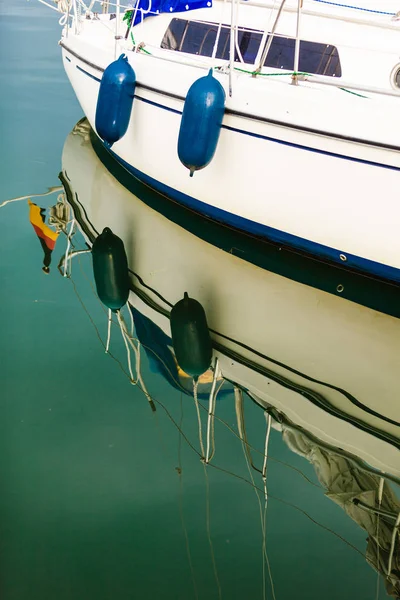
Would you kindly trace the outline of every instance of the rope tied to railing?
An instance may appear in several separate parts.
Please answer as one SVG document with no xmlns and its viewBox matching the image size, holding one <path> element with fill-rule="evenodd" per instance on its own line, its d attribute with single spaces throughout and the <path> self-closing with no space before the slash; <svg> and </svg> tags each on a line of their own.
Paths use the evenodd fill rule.
<svg viewBox="0 0 400 600">
<path fill-rule="evenodd" d="M 59 12 L 66 13 L 70 10 L 72 2 L 70 1 L 72 0 L 53 0 L 56 5 Z"/>
</svg>

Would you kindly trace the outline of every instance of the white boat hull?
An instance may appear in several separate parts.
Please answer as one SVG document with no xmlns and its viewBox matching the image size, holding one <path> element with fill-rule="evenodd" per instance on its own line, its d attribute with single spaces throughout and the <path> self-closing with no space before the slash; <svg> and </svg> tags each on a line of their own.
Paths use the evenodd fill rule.
<svg viewBox="0 0 400 600">
<path fill-rule="evenodd" d="M 137 72 L 138 82 L 130 123 L 126 135 L 112 147 L 112 152 L 131 172 L 151 186 L 187 206 L 216 220 L 275 242 L 335 263 L 400 283 L 400 237 L 398 233 L 400 206 L 397 196 L 400 185 L 400 151 L 334 137 L 241 115 L 238 111 L 226 112 L 216 153 L 210 165 L 190 178 L 188 170 L 180 163 L 177 152 L 177 140 L 184 101 L 159 90 L 149 89 L 141 55 L 130 53 L 130 60 Z M 103 68 L 113 60 L 111 52 L 104 51 L 95 59 L 90 45 L 84 45 L 78 35 L 79 46 L 72 37 L 63 42 L 64 66 L 83 110 L 93 128 L 100 80 Z M 185 90 L 195 77 L 204 74 L 198 69 L 190 69 L 181 86 Z M 277 113 L 276 107 L 283 99 L 271 92 L 271 114 Z M 306 94 L 302 101 L 309 101 Z"/>
</svg>

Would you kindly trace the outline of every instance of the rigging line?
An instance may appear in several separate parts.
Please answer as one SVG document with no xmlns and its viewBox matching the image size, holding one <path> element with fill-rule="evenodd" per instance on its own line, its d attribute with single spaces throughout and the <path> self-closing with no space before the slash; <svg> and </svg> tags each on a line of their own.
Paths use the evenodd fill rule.
<svg viewBox="0 0 400 600">
<path fill-rule="evenodd" d="M 339 534 L 312 518 L 307 512 L 293 504 L 278 497 L 269 494 L 269 497 L 288 506 L 289 506 L 300 512 L 315 524 L 325 530 L 337 537 L 363 557 L 364 559 L 365 557 L 363 553 Z M 202 459 L 201 455 L 181 429 L 171 414 L 162 402 L 153 397 L 152 400 L 162 408 L 172 423 L 180 432 L 183 438 L 191 449 Z M 78 293 L 74 282 L 72 278 L 70 280 L 78 299 L 89 318 L 104 349 L 105 345 L 101 337 L 96 325 Z M 245 478 L 241 476 L 216 465 L 210 462 L 209 466 L 215 469 L 230 475 L 235 478 L 242 480 L 249 485 L 263 491 Z M 125 370 L 121 363 L 113 354 L 109 353 L 109 356 L 115 360 L 126 377 L 130 379 L 129 375 Z M 136 386 L 144 392 L 139 382 Z"/>
<path fill-rule="evenodd" d="M 71 277 L 69 279 L 73 287 L 75 293 L 78 299 L 94 328 L 97 336 L 100 342 L 104 349 L 106 347 L 102 339 L 99 331 L 95 323 L 86 307 L 81 298 L 77 290 L 75 283 Z M 118 358 L 117 358 L 110 352 L 108 352 L 108 356 L 110 356 L 118 365 L 125 376 L 129 379 L 129 375 Z"/>
<path fill-rule="evenodd" d="M 179 425 L 178 448 L 178 468 L 177 470 L 179 478 L 179 509 L 183 532 L 184 533 L 187 556 L 189 564 L 194 592 L 196 600 L 199 598 L 194 569 L 190 549 L 188 532 L 184 518 L 183 501 L 183 490 L 182 467 L 181 446 L 182 448 L 182 436 L 181 432 L 183 424 L 184 413 L 183 408 L 183 396 L 181 391 L 180 396 L 180 418 Z"/>
<path fill-rule="evenodd" d="M 134 378 L 132 370 L 131 359 L 130 349 L 127 341 L 126 336 L 122 322 L 121 317 L 120 311 L 118 309 L 117 314 L 117 316 L 119 324 L 122 337 L 126 348 L 128 365 L 130 377 L 130 381 L 134 386 L 137 382 L 137 379 Z"/>
<path fill-rule="evenodd" d="M 0 205 L 0 209 L 1 208 L 10 203 L 26 200 L 30 199 L 31 198 L 35 198 L 47 196 L 52 194 L 56 192 L 62 191 L 65 189 L 61 186 L 54 186 L 48 188 L 48 191 L 40 194 L 33 194 L 14 198 L 3 201 Z"/>
<path fill-rule="evenodd" d="M 274 496 L 270 495 L 268 496 L 273 499 L 289 506 L 297 510 L 303 514 L 316 525 L 329 532 L 340 539 L 364 558 L 365 558 L 362 552 L 341 536 L 329 528 L 323 525 L 314 519 L 304 510 L 289 502 Z M 161 407 L 175 427 L 180 431 L 182 437 L 191 449 L 202 459 L 201 455 L 182 430 L 163 403 L 152 396 L 153 402 Z M 77 291 L 76 286 L 72 278 L 70 280 L 78 299 L 89 318 L 104 349 L 105 345 L 101 337 L 96 325 Z M 210 463 L 210 467 L 230 475 L 235 478 L 242 480 L 250 486 L 257 487 L 243 477 L 216 465 L 214 463 Z M 121 362 L 111 353 L 108 354 L 115 360 L 124 374 L 129 379 L 129 375 L 125 370 Z M 137 386 L 144 393 L 142 386 L 138 382 Z"/>
<path fill-rule="evenodd" d="M 264 528 L 265 532 L 263 542 L 263 551 L 264 551 L 268 569 L 271 587 L 272 592 L 273 600 L 276 600 L 275 591 L 269 559 L 266 548 L 266 521 L 268 500 L 267 481 L 267 468 L 268 460 L 269 444 L 271 429 L 272 418 L 271 414 L 266 411 L 264 413 L 267 423 L 267 428 L 265 442 L 265 450 L 264 448 L 265 455 L 262 472 L 262 476 L 264 485 L 265 502 L 264 509 Z"/>
<path fill-rule="evenodd" d="M 339 534 L 328 527 L 315 520 L 304 510 L 292 503 L 276 496 L 269 494 L 269 498 L 293 508 L 301 513 L 317 526 L 329 532 L 355 551 L 365 560 L 365 555 L 355 546 L 350 542 L 349 542 Z M 179 426 L 168 410 L 162 402 L 154 397 L 152 397 L 154 402 L 162 408 L 175 427 L 180 431 L 183 438 L 191 449 L 196 453 L 199 458 L 202 458 L 199 452 L 180 428 Z M 263 490 L 254 484 L 254 485 L 244 477 L 233 472 L 218 466 L 214 463 L 210 463 L 209 467 L 225 473 L 235 478 L 243 481 L 252 487 L 254 487 L 263 493 Z"/>
<path fill-rule="evenodd" d="M 161 407 L 167 415 L 168 417 L 176 428 L 177 428 L 180 433 L 182 437 L 188 445 L 195 453 L 201 459 L 201 455 L 194 445 L 193 445 L 180 427 L 164 404 L 160 401 L 158 400 L 154 397 L 152 397 L 153 401 Z M 137 387 L 141 388 L 140 383 Z"/>
<path fill-rule="evenodd" d="M 265 525 L 259 492 L 255 483 L 252 471 L 250 466 L 249 451 L 246 442 L 243 411 L 243 395 L 240 388 L 235 387 L 235 405 L 238 428 L 241 435 L 241 444 L 247 467 L 250 477 L 252 485 L 258 501 L 262 536 L 262 571 L 263 593 L 263 600 L 266 600 L 266 580 L 265 563 L 264 546 L 266 530 L 265 529 Z"/>
<path fill-rule="evenodd" d="M 142 344 L 144 348 L 148 350 L 153 354 L 158 357 L 177 386 L 181 390 L 186 394 L 188 393 L 186 389 L 181 385 L 178 379 L 174 375 L 164 361 L 157 355 L 153 349 L 143 344 Z M 310 480 L 302 471 L 291 465 L 271 456 L 270 459 L 283 465 L 297 472 L 309 483 L 315 487 L 322 489 L 321 487 Z M 220 417 L 216 416 L 217 419 L 221 422 L 237 437 L 239 437 L 235 431 L 224 421 Z M 262 454 L 258 449 L 253 446 L 249 445 L 256 453 Z M 358 467 L 367 472 L 370 472 L 363 467 L 364 466 L 358 464 Z M 160 294 L 159 294 L 161 300 L 169 304 Z M 144 286 L 155 292 L 154 290 L 142 282 Z M 138 275 L 132 272 L 135 276 L 141 279 Z M 87 279 L 87 274 L 83 271 L 86 277 Z M 250 396 L 251 400 L 254 401 L 252 397 Z M 90 284 L 94 290 L 93 286 L 90 282 Z M 204 409 L 203 405 L 199 405 Z M 103 309 L 105 308 L 101 305 Z M 330 384 L 323 384 L 326 385 Z"/>
<path fill-rule="evenodd" d="M 299 469 L 291 464 L 271 456 L 268 456 L 268 460 L 270 460 L 282 465 L 296 472 L 300 475 L 310 484 L 320 490 L 325 490 L 322 486 L 317 484 L 311 480 Z M 222 423 L 232 434 L 240 440 L 240 435 L 225 421 L 220 417 L 215 414 L 215 419 Z M 264 452 L 263 452 L 254 446 L 247 440 L 247 447 L 262 456 L 264 456 Z M 250 456 L 251 465 L 254 470 L 262 474 L 262 471 L 255 466 Z M 201 408 L 205 411 L 208 409 L 200 402 L 199 404 Z M 211 460 L 213 454 L 210 459 Z"/>
<path fill-rule="evenodd" d="M 305 511 L 299 507 L 292 503 L 276 496 L 269 494 L 269 498 L 279 502 L 293 508 L 305 516 L 315 524 L 333 535 L 338 538 L 365 559 L 365 555 L 355 546 L 350 542 L 349 542 L 339 534 L 333 530 L 326 526 L 320 523 L 314 519 Z M 218 466 L 214 463 L 210 463 L 209 467 L 223 472 L 243 481 L 259 490 L 259 491 L 263 492 L 263 490 L 257 486 L 252 484 L 249 480 L 235 473 Z"/>
<path fill-rule="evenodd" d="M 380 516 L 378 512 L 377 516 L 376 529 L 377 555 L 377 563 L 376 568 L 377 572 L 376 593 L 376 600 L 379 600 L 380 590 L 380 573 L 379 569 L 380 557 L 380 547 L 379 534 Z M 378 503 L 378 508 L 380 511 L 382 502 L 384 486 L 385 479 L 381 477 L 379 482 Z"/>
<path fill-rule="evenodd" d="M 210 496 L 209 481 L 208 477 L 207 468 L 205 463 L 203 460 L 203 464 L 206 486 L 206 522 L 207 534 L 212 562 L 214 575 L 217 586 L 218 592 L 218 596 L 219 600 L 222 600 L 222 592 L 221 585 L 219 579 L 215 556 L 211 535 L 210 512 Z"/>
<path fill-rule="evenodd" d="M 273 598 L 273 600 L 276 600 L 275 591 L 269 558 L 266 548 L 266 518 L 268 501 L 268 497 L 266 489 L 266 462 L 264 459 L 265 469 L 265 477 L 263 468 L 262 476 L 264 484 L 264 494 L 265 498 L 264 511 L 262 509 L 261 500 L 259 490 L 255 485 L 254 478 L 250 466 L 254 467 L 251 461 L 251 455 L 249 451 L 244 418 L 243 399 L 242 389 L 235 387 L 235 403 L 238 427 L 242 434 L 242 446 L 250 476 L 258 500 L 262 533 L 262 547 L 263 569 L 263 588 L 264 600 L 266 597 L 266 585 L 265 562 L 267 565 L 269 577 Z M 267 427 L 265 448 L 265 456 L 268 457 L 268 447 L 271 419 L 270 415 L 267 416 Z M 258 470 L 259 474 L 262 472 Z"/>
</svg>

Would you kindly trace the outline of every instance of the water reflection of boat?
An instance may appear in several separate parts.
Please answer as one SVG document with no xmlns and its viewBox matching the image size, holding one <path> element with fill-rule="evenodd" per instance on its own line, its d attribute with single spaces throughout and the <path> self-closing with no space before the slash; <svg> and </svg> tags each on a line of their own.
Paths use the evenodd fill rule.
<svg viewBox="0 0 400 600">
<path fill-rule="evenodd" d="M 124 241 L 132 277 L 132 289 L 129 299 L 136 326 L 136 333 L 154 366 L 173 386 L 177 379 L 170 376 L 174 359 L 171 347 L 169 317 L 171 307 L 187 292 L 201 302 L 206 311 L 215 350 L 223 377 L 238 389 L 244 390 L 272 415 L 289 447 L 312 463 L 329 496 L 369 533 L 367 560 L 388 577 L 387 588 L 393 597 L 399 597 L 399 556 L 396 535 L 400 504 L 382 475 L 400 481 L 398 387 L 398 359 L 400 347 L 400 320 L 264 270 L 201 239 L 174 222 L 172 209 L 167 218 L 149 206 L 169 202 L 138 185 L 137 193 L 145 192 L 145 202 L 133 195 L 111 175 L 99 159 L 92 145 L 88 124 L 81 122 L 67 138 L 63 154 L 62 180 L 76 219 L 89 244 L 104 227 L 111 227 Z M 202 237 L 206 237 L 207 222 L 187 213 L 185 217 L 192 230 L 202 227 Z M 224 246 L 225 230 L 220 229 L 220 246 Z M 236 238 L 236 254 L 240 254 L 241 240 Z M 185 385 L 183 373 L 178 385 Z"/>
<path fill-rule="evenodd" d="M 89 139 L 89 128 L 81 123 L 68 138 L 63 152 L 63 175 L 76 216 L 89 241 L 105 226 L 109 226 L 124 240 L 130 267 L 133 273 L 130 303 L 160 328 L 166 335 L 170 335 L 168 315 L 171 307 L 187 291 L 204 305 L 224 377 L 245 387 L 263 405 L 273 405 L 292 421 L 326 442 L 357 454 L 377 468 L 400 475 L 398 450 L 400 445 L 397 401 L 398 359 L 400 348 L 400 320 L 349 302 L 342 302 L 332 296 L 258 268 L 199 239 L 172 222 L 172 213 L 168 220 L 135 198 L 109 173 L 98 159 Z M 237 239 L 237 253 L 240 254 L 240 239 Z M 203 232 L 208 224 L 202 220 Z"/>
</svg>

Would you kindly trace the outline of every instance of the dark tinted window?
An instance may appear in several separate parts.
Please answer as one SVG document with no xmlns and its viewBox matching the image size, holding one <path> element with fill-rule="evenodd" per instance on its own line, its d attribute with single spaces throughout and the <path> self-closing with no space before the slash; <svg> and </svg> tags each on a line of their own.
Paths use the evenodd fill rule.
<svg viewBox="0 0 400 600">
<path fill-rule="evenodd" d="M 170 25 L 165 34 L 161 44 L 161 48 L 179 51 L 191 54 L 211 57 L 218 34 L 218 24 L 190 21 L 175 18 L 171 21 Z M 258 50 L 262 33 L 257 31 L 241 28 L 238 32 L 238 44 L 240 53 L 245 63 L 254 63 Z M 216 54 L 217 59 L 229 60 L 230 34 L 230 27 L 223 25 L 220 32 Z M 239 55 L 236 49 L 235 60 L 239 60 Z"/>
<path fill-rule="evenodd" d="M 173 18 L 168 28 L 161 43 L 161 48 L 204 56 L 211 57 L 218 32 L 218 24 L 183 20 L 185 19 Z M 299 70 L 310 73 L 340 77 L 341 71 L 339 56 L 336 47 L 329 45 L 305 41 L 301 41 L 300 48 Z M 295 39 L 274 36 L 265 64 L 270 67 L 292 71 L 294 63 Z M 262 37 L 262 31 L 239 28 L 238 35 L 238 44 L 240 53 L 245 63 L 254 64 Z M 230 26 L 222 25 L 215 58 L 229 60 L 230 38 Z M 235 48 L 235 60 L 240 60 L 239 54 Z"/>
<path fill-rule="evenodd" d="M 300 41 L 299 70 L 303 72 L 340 77 L 341 75 L 341 67 L 338 52 L 335 46 L 306 41 Z M 275 36 L 264 64 L 267 66 L 277 68 L 288 70 L 292 70 L 294 64 L 295 40 L 291 38 L 286 38 Z"/>
</svg>

